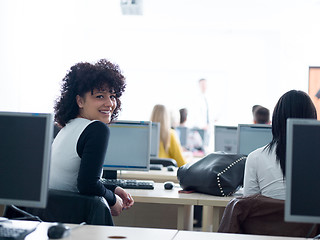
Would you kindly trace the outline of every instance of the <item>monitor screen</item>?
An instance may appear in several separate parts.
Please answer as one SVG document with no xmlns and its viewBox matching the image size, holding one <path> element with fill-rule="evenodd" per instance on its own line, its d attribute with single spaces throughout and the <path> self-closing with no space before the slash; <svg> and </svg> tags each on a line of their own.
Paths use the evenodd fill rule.
<svg viewBox="0 0 320 240">
<path fill-rule="evenodd" d="M 179 138 L 181 146 L 186 147 L 187 143 L 188 128 L 183 126 L 179 126 L 175 128 L 177 135 Z"/>
<path fill-rule="evenodd" d="M 152 122 L 151 140 L 151 144 L 150 157 L 158 157 L 159 153 L 160 137 L 160 123 L 158 122 Z"/>
<path fill-rule="evenodd" d="M 46 208 L 48 185 L 49 169 L 51 153 L 51 146 L 53 139 L 53 118 L 51 114 L 39 113 L 26 113 L 0 112 L 0 200 L 0 204 L 9 205 L 15 205 L 23 207 L 31 207 Z"/>
<path fill-rule="evenodd" d="M 198 128 L 192 128 L 188 130 L 192 132 L 197 131 L 198 132 L 204 142 L 205 138 L 206 130 Z"/>
<path fill-rule="evenodd" d="M 320 196 L 320 183 L 319 179 L 320 159 L 320 122 L 316 120 L 306 119 L 287 119 L 287 138 L 286 161 L 286 190 L 285 213 L 285 221 L 296 222 L 320 223 L 320 204 L 319 200 Z"/>
<path fill-rule="evenodd" d="M 237 127 L 235 126 L 225 126 L 215 125 L 214 128 L 214 150 L 215 152 L 220 151 L 228 153 L 237 153 Z"/>
<path fill-rule="evenodd" d="M 251 152 L 270 143 L 272 139 L 272 129 L 271 125 L 263 124 L 239 124 L 237 129 L 238 141 L 237 149 L 238 149 L 237 153 L 247 155 Z"/>
<path fill-rule="evenodd" d="M 148 171 L 150 163 L 151 127 L 151 121 L 117 121 L 109 124 L 110 131 L 110 135 L 106 157 L 103 167 L 104 170 L 133 170 Z"/>
</svg>

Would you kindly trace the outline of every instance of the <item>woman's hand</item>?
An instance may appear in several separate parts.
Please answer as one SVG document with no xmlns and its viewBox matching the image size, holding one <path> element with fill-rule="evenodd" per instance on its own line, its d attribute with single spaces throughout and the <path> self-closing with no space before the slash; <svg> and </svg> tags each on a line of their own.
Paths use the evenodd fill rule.
<svg viewBox="0 0 320 240">
<path fill-rule="evenodd" d="M 112 216 L 116 216 L 120 215 L 121 211 L 122 213 L 123 207 L 123 202 L 121 198 L 117 195 L 115 195 L 116 197 L 116 203 L 112 206 L 110 207 Z"/>
<path fill-rule="evenodd" d="M 123 203 L 123 209 L 127 209 L 131 207 L 134 203 L 134 201 L 131 195 L 124 190 L 124 189 L 120 187 L 116 187 L 115 191 L 113 192 L 117 195 L 122 199 Z"/>
</svg>

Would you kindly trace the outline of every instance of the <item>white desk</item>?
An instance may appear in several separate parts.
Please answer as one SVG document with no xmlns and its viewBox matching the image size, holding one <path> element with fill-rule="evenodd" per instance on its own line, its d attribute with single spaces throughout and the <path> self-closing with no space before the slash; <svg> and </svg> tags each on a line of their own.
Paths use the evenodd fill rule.
<svg viewBox="0 0 320 240">
<path fill-rule="evenodd" d="M 86 240 L 90 239 L 95 240 L 118 239 L 135 240 L 142 240 L 146 239 L 159 240 L 193 240 L 197 239 L 206 240 L 211 240 L 215 239 L 224 240 L 300 240 L 305 238 L 284 237 L 241 234 L 217 233 L 186 231 L 182 231 L 165 229 L 143 228 L 124 227 L 108 226 L 84 225 L 76 229 L 72 230 L 70 236 L 63 239 L 68 240 Z M 44 240 L 48 239 L 47 232 L 48 227 L 52 225 L 52 223 L 43 223 L 45 222 L 39 224 L 36 230 L 25 238 L 27 240 Z M 12 221 L 15 227 L 31 227 L 39 223 L 32 221 Z M 79 225 L 71 224 L 65 224 L 72 228 Z M 312 240 L 312 237 L 307 239 Z"/>
<path fill-rule="evenodd" d="M 117 225 L 141 227 L 145 226 L 150 227 L 157 227 L 166 228 L 166 225 L 158 225 L 155 220 L 162 217 L 162 221 L 169 221 L 174 217 L 176 218 L 177 228 L 179 230 L 193 230 L 193 213 L 194 205 L 199 205 L 203 206 L 203 223 L 202 231 L 217 231 L 224 208 L 233 197 L 221 197 L 198 193 L 193 193 L 189 194 L 177 192 L 182 189 L 178 186 L 171 190 L 165 190 L 162 183 L 155 183 L 155 190 L 149 190 L 127 189 L 127 190 L 133 197 L 135 201 L 135 205 L 129 210 L 122 213 L 123 216 L 114 217 L 115 224 Z M 144 221 L 138 224 L 140 217 Z M 138 210 L 135 212 L 135 206 L 136 204 Z M 138 225 L 131 225 L 136 223 Z M 131 218 L 131 221 L 127 220 Z"/>
<path fill-rule="evenodd" d="M 179 196 L 176 188 L 174 192 L 164 191 L 162 186 L 158 184 L 155 190 L 147 194 L 145 190 L 132 190 L 128 191 L 134 196 L 136 203 L 149 203 L 184 204 L 184 207 L 180 206 L 178 212 L 178 218 L 189 216 L 189 214 L 193 214 L 193 207 L 189 210 L 191 204 L 203 206 L 202 217 L 202 231 L 212 231 L 217 232 L 223 212 L 227 204 L 234 197 L 221 197 L 198 193 L 186 194 L 181 194 Z M 151 180 L 162 184 L 166 181 L 172 181 L 179 184 L 177 177 L 177 169 L 173 172 L 168 172 L 166 168 L 165 168 L 160 171 L 155 170 L 151 170 L 147 172 L 135 171 L 126 171 L 118 172 L 118 178 L 129 179 Z M 178 229 L 192 230 L 191 223 L 191 219 L 188 218 L 186 221 L 178 220 Z M 198 161 L 200 158 L 193 158 L 192 161 Z M 184 202 L 179 199 L 183 199 L 189 202 Z M 195 199 L 197 203 L 193 203 Z"/>
<path fill-rule="evenodd" d="M 145 239 L 160 240 L 172 240 L 177 233 L 177 230 L 162 229 L 146 228 L 138 228 L 122 227 L 100 226 L 92 226 L 87 225 L 75 230 L 67 240 L 80 240 L 84 239 L 89 240 L 100 240 L 115 239 L 138 240 Z"/>
<path fill-rule="evenodd" d="M 199 205 L 203 206 L 202 215 L 202 231 L 217 232 L 225 208 L 229 201 L 235 197 L 236 196 L 228 197 L 222 197 L 209 195 L 205 194 L 201 194 L 198 199 L 198 205 Z"/>
<path fill-rule="evenodd" d="M 172 240 L 177 233 L 177 230 L 161 229 L 141 228 L 119 227 L 107 226 L 87 225 L 83 225 L 76 229 L 72 230 L 70 236 L 62 239 L 69 240 L 97 240 L 116 239 L 137 240 L 145 239 L 160 240 Z M 28 235 L 25 239 L 28 240 L 44 240 L 48 239 L 47 234 L 48 227 L 50 227 L 53 223 L 43 223 L 45 222 L 39 224 L 36 230 Z M 36 225 L 39 222 L 29 221 L 13 221 L 14 227 L 19 227 L 28 228 Z M 79 225 L 71 224 L 65 224 L 72 228 Z"/>
<path fill-rule="evenodd" d="M 175 215 L 177 227 L 177 229 L 189 230 L 193 230 L 193 206 L 197 204 L 197 196 L 190 194 L 182 194 L 177 192 L 182 189 L 180 187 L 176 187 L 171 190 L 165 190 L 162 183 L 155 183 L 155 190 L 125 189 L 134 197 L 135 204 L 131 209 L 125 211 L 118 217 L 114 217 L 115 225 L 126 225 L 144 227 L 142 226 L 165 227 L 151 224 L 156 221 L 158 217 L 161 221 L 165 221 Z M 141 218 L 144 221 L 138 225 L 130 225 L 138 222 Z M 135 211 L 135 205 L 138 209 L 140 210 Z M 131 221 L 127 219 L 133 219 Z"/>
<path fill-rule="evenodd" d="M 167 167 L 165 167 L 161 170 L 139 171 L 118 171 L 117 176 L 120 179 L 129 179 L 148 180 L 153 180 L 154 182 L 158 182 L 162 183 L 166 181 L 171 181 L 175 183 L 179 183 L 177 177 L 177 167 L 173 172 L 167 171 Z"/>
<path fill-rule="evenodd" d="M 197 239 L 206 240 L 213 240 L 217 239 L 222 240 L 298 240 L 307 239 L 305 238 L 288 237 L 268 236 L 257 235 L 241 234 L 219 233 L 198 232 L 190 231 L 179 231 L 175 237 L 174 236 L 174 240 L 199 240 Z"/>
</svg>

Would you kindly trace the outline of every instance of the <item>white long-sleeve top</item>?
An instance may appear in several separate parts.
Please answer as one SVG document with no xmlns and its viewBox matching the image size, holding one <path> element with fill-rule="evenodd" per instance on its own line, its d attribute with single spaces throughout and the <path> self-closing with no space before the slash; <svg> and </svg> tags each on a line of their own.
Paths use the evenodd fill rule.
<svg viewBox="0 0 320 240">
<path fill-rule="evenodd" d="M 246 161 L 244 177 L 244 185 L 243 192 L 245 196 L 251 195 L 259 193 L 265 196 L 277 199 L 285 199 L 285 195 L 286 190 L 285 183 L 279 161 L 276 160 L 275 146 L 270 153 L 268 148 L 264 150 L 265 146 L 261 148 L 257 149 L 249 154 Z"/>
</svg>

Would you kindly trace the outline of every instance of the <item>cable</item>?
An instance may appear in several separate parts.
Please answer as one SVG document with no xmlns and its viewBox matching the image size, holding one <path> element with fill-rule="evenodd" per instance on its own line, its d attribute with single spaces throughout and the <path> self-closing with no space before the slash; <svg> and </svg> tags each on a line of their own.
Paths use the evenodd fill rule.
<svg viewBox="0 0 320 240">
<path fill-rule="evenodd" d="M 310 238 L 311 235 L 313 231 L 317 225 L 318 224 L 313 224 L 311 228 L 306 237 L 306 238 Z M 320 239 L 320 234 L 319 234 L 317 235 L 312 239 Z"/>
<path fill-rule="evenodd" d="M 316 225 L 317 224 L 313 224 L 310 230 L 306 236 L 306 238 L 309 238 L 314 229 Z"/>
<path fill-rule="evenodd" d="M 24 215 L 28 217 L 25 217 L 15 218 L 16 220 L 27 219 L 29 218 L 38 220 L 40 222 L 44 222 L 37 216 L 35 216 L 17 207 L 13 205 L 10 205 L 12 208 Z"/>
<path fill-rule="evenodd" d="M 86 222 L 83 222 L 81 223 L 77 226 L 72 227 L 71 230 L 74 230 L 86 224 Z"/>
</svg>

